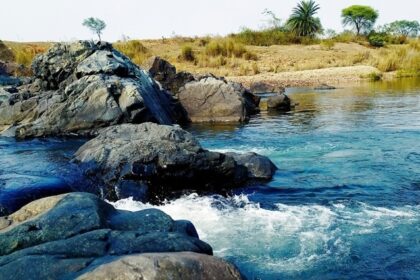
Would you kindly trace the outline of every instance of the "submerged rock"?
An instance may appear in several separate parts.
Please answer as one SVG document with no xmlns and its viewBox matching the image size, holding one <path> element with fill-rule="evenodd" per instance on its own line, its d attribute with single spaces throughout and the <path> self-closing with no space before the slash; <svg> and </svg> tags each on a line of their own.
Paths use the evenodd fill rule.
<svg viewBox="0 0 420 280">
<path fill-rule="evenodd" d="M 212 75 L 206 75 L 194 77 L 192 74 L 185 72 L 176 72 L 176 68 L 168 62 L 158 57 L 149 60 L 148 67 L 149 73 L 160 83 L 162 87 L 171 92 L 177 97 L 187 112 L 189 119 L 193 122 L 246 122 L 252 114 L 259 112 L 259 104 L 260 98 L 254 95 L 241 85 L 242 84 L 227 81 L 223 78 Z"/>
<path fill-rule="evenodd" d="M 220 273 L 231 271 L 233 275 L 239 275 L 232 266 L 218 259 L 192 254 L 167 254 L 169 252 L 183 252 L 188 251 L 208 255 L 212 255 L 212 247 L 199 239 L 192 224 L 184 221 L 176 221 L 158 209 L 149 209 L 136 212 L 117 210 L 110 205 L 91 194 L 83 193 L 70 193 L 41 199 L 31 202 L 16 212 L 6 217 L 0 217 L 0 279 L 73 279 L 77 276 L 87 279 L 98 277 L 105 271 L 112 273 L 121 272 L 121 260 L 128 260 L 132 263 L 129 277 L 143 273 L 155 279 L 153 275 L 171 275 L 175 272 L 182 279 L 188 279 L 192 275 L 212 275 L 212 279 L 217 278 L 217 269 L 221 269 Z M 169 265 L 165 267 L 155 267 L 147 259 L 160 261 Z M 126 258 L 121 256 L 134 254 L 153 253 L 162 253 L 166 254 L 137 255 Z M 197 268 L 192 264 L 201 264 Z M 102 279 L 116 279 L 111 277 Z M 142 266 L 140 260 L 145 262 Z"/>
<path fill-rule="evenodd" d="M 316 90 L 332 90 L 336 89 L 336 87 L 325 84 L 322 84 L 314 88 Z"/>
<path fill-rule="evenodd" d="M 9 102 L 1 102 L 0 107 L 0 126 L 7 129 L 6 135 L 14 135 L 21 138 L 55 135 L 87 135 L 95 133 L 95 129 L 121 123 L 138 123 L 149 121 L 165 124 L 170 124 L 187 121 L 185 112 L 180 104 L 168 93 L 160 88 L 149 75 L 134 64 L 126 57 L 114 49 L 110 44 L 104 43 L 95 44 L 86 40 L 71 44 L 61 43 L 57 44 L 47 52 L 35 58 L 32 65 L 34 76 L 31 83 L 19 87 L 18 92 L 9 98 Z"/>
<path fill-rule="evenodd" d="M 96 181 L 103 183 L 103 195 L 109 199 L 116 199 L 131 196 L 138 200 L 152 200 L 158 197 L 163 198 L 177 191 L 191 190 L 200 191 L 219 191 L 241 185 L 252 179 L 270 179 L 274 173 L 273 169 L 270 175 L 252 171 L 244 164 L 238 165 L 232 156 L 203 149 L 195 138 L 188 132 L 178 127 L 159 125 L 151 123 L 145 123 L 138 125 L 126 124 L 103 129 L 98 136 L 85 144 L 75 153 L 75 161 L 79 163 L 85 173 Z"/>
<path fill-rule="evenodd" d="M 283 94 L 278 94 L 267 98 L 267 106 L 268 110 L 288 111 L 290 111 L 293 106 L 294 106 L 290 98 L 286 95 L 282 93 Z"/>
</svg>

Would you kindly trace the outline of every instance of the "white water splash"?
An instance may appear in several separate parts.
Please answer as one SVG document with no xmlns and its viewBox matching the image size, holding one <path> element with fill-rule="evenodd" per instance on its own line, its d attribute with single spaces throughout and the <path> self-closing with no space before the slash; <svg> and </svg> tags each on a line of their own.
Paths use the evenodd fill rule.
<svg viewBox="0 0 420 280">
<path fill-rule="evenodd" d="M 195 193 L 169 202 L 157 207 L 128 199 L 121 200 L 114 203 L 115 208 L 133 211 L 154 207 L 161 209 L 175 219 L 186 219 L 192 221 L 196 227 L 201 239 L 212 245 L 215 255 L 234 259 L 239 266 L 259 266 L 261 270 L 288 272 L 303 271 L 326 262 L 338 262 L 349 255 L 352 238 L 358 235 L 369 234 L 405 223 L 412 223 L 419 220 L 420 208 L 411 206 L 395 209 L 390 209 L 370 206 L 362 203 L 350 206 L 342 204 L 335 204 L 331 206 L 313 205 L 303 205 L 297 206 L 281 204 L 276 204 L 276 209 L 262 209 L 258 203 L 251 202 L 247 195 L 239 195 L 227 198 L 216 196 L 199 196 Z"/>
</svg>

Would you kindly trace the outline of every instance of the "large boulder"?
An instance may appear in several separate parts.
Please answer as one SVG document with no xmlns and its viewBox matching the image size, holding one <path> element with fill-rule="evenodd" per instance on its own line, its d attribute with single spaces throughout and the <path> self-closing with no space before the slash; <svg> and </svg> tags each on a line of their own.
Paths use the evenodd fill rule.
<svg viewBox="0 0 420 280">
<path fill-rule="evenodd" d="M 74 161 L 78 162 L 87 175 L 97 182 L 102 182 L 102 192 L 107 199 L 117 199 L 131 196 L 138 200 L 152 200 L 157 198 L 161 199 L 178 191 L 190 190 L 199 191 L 219 191 L 241 185 L 250 180 L 258 179 L 267 180 L 273 176 L 274 170 L 269 174 L 260 177 L 259 173 L 250 171 L 245 164 L 237 164 L 233 157 L 228 155 L 203 149 L 195 138 L 188 132 L 178 127 L 172 126 L 159 125 L 152 123 L 144 123 L 139 125 L 127 124 L 107 128 L 102 130 L 97 137 L 89 141 L 76 152 Z"/>
<path fill-rule="evenodd" d="M 99 275 L 103 268 L 97 266 L 116 259 L 123 260 L 122 256 L 133 254 L 174 252 L 183 252 L 188 251 L 212 256 L 212 248 L 207 244 L 199 239 L 194 227 L 190 222 L 182 221 L 175 221 L 169 216 L 157 209 L 148 209 L 136 212 L 117 210 L 109 204 L 99 199 L 95 195 L 84 193 L 71 193 L 36 200 L 26 205 L 16 212 L 6 217 L 0 217 L 0 279 L 73 279 L 78 275 L 92 271 L 93 275 Z M 227 269 L 232 267 L 218 259 L 208 258 L 201 258 L 195 255 L 175 255 L 169 254 L 168 265 L 172 264 L 181 273 L 179 277 L 189 277 L 188 272 L 195 273 L 204 273 L 217 267 Z M 168 269 L 133 263 L 134 269 L 137 265 L 140 271 L 147 267 L 148 271 L 155 270 L 158 275 L 175 272 L 168 267 Z M 165 261 L 158 255 L 143 255 L 143 257 L 135 257 L 136 261 L 157 258 Z M 192 269 L 190 265 L 195 262 L 202 265 L 199 270 Z"/>
<path fill-rule="evenodd" d="M 215 279 L 226 280 L 238 280 L 242 278 L 238 270 L 232 265 L 220 259 L 206 255 L 188 252 L 182 252 L 180 253 L 155 253 L 141 254 L 125 256 L 107 260 L 106 259 L 93 263 L 89 271 L 84 272 L 75 279 L 82 280 L 94 280 L 119 279 L 123 280 L 130 279 L 144 279 L 151 280 L 155 279 L 190 280 L 202 279 L 203 280 L 211 280 Z"/>
<path fill-rule="evenodd" d="M 286 112 L 291 110 L 294 106 L 294 105 L 289 97 L 283 93 L 272 96 L 267 97 L 267 106 L 268 110 L 274 110 Z"/>
<path fill-rule="evenodd" d="M 244 88 L 241 84 L 227 81 L 225 79 L 216 77 L 211 75 L 207 75 L 199 78 L 198 80 L 187 83 L 178 91 L 178 98 L 188 113 L 189 118 L 193 122 L 244 122 L 248 120 L 249 116 L 258 112 L 259 97 L 254 95 Z"/>
<path fill-rule="evenodd" d="M 222 78 L 210 74 L 196 77 L 187 72 L 176 72 L 176 68 L 168 62 L 159 57 L 154 57 L 147 63 L 147 68 L 151 76 L 159 82 L 163 88 L 171 92 L 177 97 L 187 112 L 189 119 L 193 122 L 246 122 L 252 114 L 259 112 L 259 106 L 260 98 L 249 91 L 240 84 L 233 82 L 229 82 Z"/>
<path fill-rule="evenodd" d="M 81 41 L 72 44 L 62 43 L 56 44 L 47 52 L 35 58 L 32 65 L 34 76 L 31 83 L 19 87 L 18 92 L 11 96 L 8 101 L 0 103 L 0 133 L 2 128 L 5 135 L 10 135 L 22 138 L 55 135 L 87 135 L 94 134 L 96 129 L 120 123 L 138 123 L 149 121 L 165 124 L 170 124 L 187 121 L 186 114 L 181 105 L 166 90 L 161 90 L 149 74 L 135 65 L 126 57 L 117 51 L 109 44 Z"/>
</svg>

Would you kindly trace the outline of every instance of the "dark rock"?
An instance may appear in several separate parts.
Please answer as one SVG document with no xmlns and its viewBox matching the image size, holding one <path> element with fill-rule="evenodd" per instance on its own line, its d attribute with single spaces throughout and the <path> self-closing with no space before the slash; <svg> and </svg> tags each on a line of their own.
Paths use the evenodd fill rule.
<svg viewBox="0 0 420 280">
<path fill-rule="evenodd" d="M 86 175 L 96 182 L 102 182 L 102 192 L 105 197 L 110 200 L 125 198 L 125 194 L 132 195 L 141 201 L 157 200 L 189 190 L 205 192 L 216 192 L 242 185 L 250 180 L 263 180 L 270 179 L 274 173 L 272 164 L 270 160 L 257 154 L 233 155 L 238 158 L 238 164 L 231 155 L 204 150 L 192 135 L 179 127 L 166 126 L 149 123 L 145 123 L 138 125 L 126 124 L 103 129 L 98 136 L 85 144 L 76 152 L 74 161 L 80 164 Z M 120 191 L 129 189 L 128 193 Z"/>
<path fill-rule="evenodd" d="M 95 44 L 86 40 L 71 44 L 59 43 L 43 54 L 35 58 L 32 65 L 34 76 L 30 83 L 19 87 L 19 91 L 9 98 L 9 103 L 4 102 L 0 103 L 0 134 L 2 127 L 6 127 L 7 131 L 3 133 L 21 138 L 55 135 L 91 135 L 99 128 L 121 123 L 138 123 L 149 121 L 165 124 L 170 124 L 187 121 L 186 114 L 179 102 L 168 93 L 160 88 L 149 75 L 134 64 L 126 57 L 112 48 L 110 44 L 105 43 Z M 31 101 L 22 102 L 27 99 Z"/>
<path fill-rule="evenodd" d="M 170 92 L 175 95 L 178 95 L 179 89 L 189 82 L 195 80 L 194 76 L 190 73 L 182 71 L 177 73 L 177 71 L 175 67 L 167 61 L 159 57 L 153 57 L 147 62 L 145 66 L 148 71 L 153 78 L 160 83 L 162 87 Z"/>
<path fill-rule="evenodd" d="M 277 95 L 276 95 L 268 97 L 267 102 L 267 107 L 270 111 L 270 109 L 274 109 L 280 111 L 290 111 L 293 106 L 293 105 L 290 98 L 287 95 L 283 94 L 279 94 Z"/>
<path fill-rule="evenodd" d="M 325 84 L 322 84 L 314 88 L 316 90 L 332 90 L 336 89 L 336 87 Z"/>
<path fill-rule="evenodd" d="M 189 119 L 193 122 L 244 122 L 248 120 L 251 115 L 259 112 L 259 107 L 260 98 L 254 95 L 246 89 L 240 83 L 229 82 L 222 78 L 209 74 L 195 77 L 191 74 L 187 72 L 176 72 L 176 68 L 168 62 L 158 57 L 150 59 L 147 67 L 151 76 L 159 82 L 163 88 L 173 93 L 179 100 L 188 114 Z"/>
<path fill-rule="evenodd" d="M 5 75 L 0 75 L 0 86 L 18 86 L 22 84 L 22 82 L 19 78 Z"/>
<path fill-rule="evenodd" d="M 99 182 L 104 182 L 106 198 L 111 199 L 122 198 L 119 189 L 125 189 L 128 184 L 133 192 L 137 184 L 141 194 L 147 193 L 145 197 L 137 196 L 143 200 L 148 200 L 158 196 L 165 196 L 176 190 L 192 189 L 205 190 L 222 189 L 228 185 L 237 185 L 247 178 L 235 178 L 236 163 L 232 158 L 220 153 L 212 152 L 202 149 L 196 139 L 189 133 L 178 127 L 158 125 L 151 123 L 145 123 L 138 125 L 126 124 L 108 128 L 101 131 L 99 135 L 82 146 L 75 154 L 75 161 L 79 163 L 86 174 Z"/>
<path fill-rule="evenodd" d="M 77 276 L 97 268 L 99 264 L 104 264 L 128 254 L 167 252 L 180 252 L 187 251 L 210 255 L 213 251 L 209 245 L 198 239 L 194 226 L 190 223 L 183 221 L 174 221 L 167 215 L 161 211 L 154 209 L 150 209 L 134 212 L 116 210 L 110 205 L 91 194 L 83 193 L 72 193 L 40 199 L 29 203 L 18 211 L 6 217 L 0 217 L 0 279 L 73 279 Z M 208 257 L 209 264 L 204 263 L 201 270 L 205 271 L 207 266 L 211 267 L 212 257 Z M 178 268 L 189 267 L 184 264 Z"/>
<path fill-rule="evenodd" d="M 263 82 L 255 82 L 250 85 L 250 92 L 254 94 L 273 93 L 284 93 L 285 89 L 283 87 L 273 84 L 275 83 Z"/>
<path fill-rule="evenodd" d="M 243 154 L 233 153 L 227 153 L 227 155 L 232 156 L 238 165 L 245 167 L 247 171 L 247 175 L 249 179 L 269 180 L 272 179 L 277 168 L 270 159 L 255 153 L 247 153 Z"/>
</svg>

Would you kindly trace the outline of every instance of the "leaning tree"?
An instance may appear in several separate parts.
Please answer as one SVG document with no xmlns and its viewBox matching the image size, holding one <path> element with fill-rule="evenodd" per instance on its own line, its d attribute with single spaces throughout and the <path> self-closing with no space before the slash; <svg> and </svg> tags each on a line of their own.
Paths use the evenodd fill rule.
<svg viewBox="0 0 420 280">
<path fill-rule="evenodd" d="M 98 18 L 95 18 L 91 17 L 86 19 L 83 21 L 83 26 L 87 27 L 88 28 L 99 37 L 99 43 L 101 40 L 101 36 L 102 32 L 106 27 L 106 25 L 104 21 Z"/>
<path fill-rule="evenodd" d="M 342 10 L 342 22 L 344 26 L 350 26 L 354 27 L 358 36 L 361 33 L 367 33 L 372 30 L 378 16 L 378 12 L 372 8 L 368 6 L 358 5 L 353 5 Z"/>
</svg>

